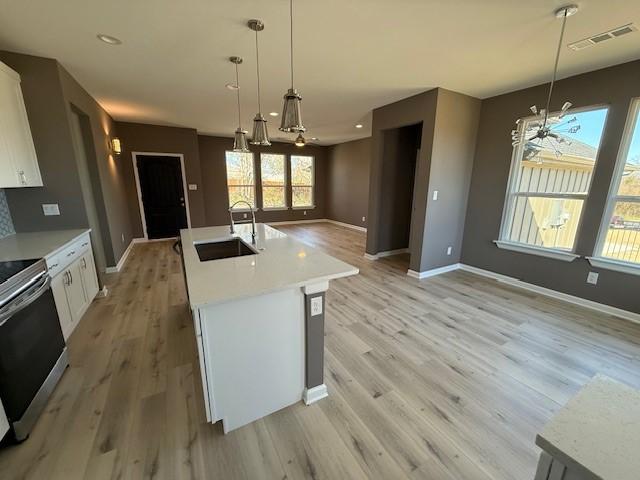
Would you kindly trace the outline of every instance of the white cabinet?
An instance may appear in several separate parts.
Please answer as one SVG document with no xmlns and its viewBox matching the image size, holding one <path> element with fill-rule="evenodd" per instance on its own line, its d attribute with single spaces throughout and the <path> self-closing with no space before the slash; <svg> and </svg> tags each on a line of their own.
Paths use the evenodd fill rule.
<svg viewBox="0 0 640 480">
<path fill-rule="evenodd" d="M 65 340 L 69 337 L 80 321 L 82 317 L 97 294 L 99 289 L 94 260 L 88 234 L 64 247 L 57 253 L 46 258 L 50 275 L 52 276 L 51 286 Z"/>
<path fill-rule="evenodd" d="M 43 186 L 30 128 L 20 85 L 20 75 L 0 61 L 0 188 Z"/>
</svg>

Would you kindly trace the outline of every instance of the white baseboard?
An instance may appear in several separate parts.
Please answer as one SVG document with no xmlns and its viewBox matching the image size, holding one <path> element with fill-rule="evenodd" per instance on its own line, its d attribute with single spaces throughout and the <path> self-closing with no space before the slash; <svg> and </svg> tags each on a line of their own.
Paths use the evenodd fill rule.
<svg viewBox="0 0 640 480">
<path fill-rule="evenodd" d="M 371 254 L 365 253 L 364 257 L 369 260 L 377 260 L 380 258 L 382 258 L 402 254 L 409 253 L 409 248 L 401 248 L 403 249 L 398 249 L 386 251 L 379 252 L 375 254 Z"/>
<path fill-rule="evenodd" d="M 459 268 L 466 271 L 497 280 L 497 281 L 511 285 L 543 295 L 561 300 L 607 314 L 616 316 L 636 323 L 640 323 L 640 314 L 582 298 L 529 283 L 504 275 L 464 264 L 459 264 Z"/>
<path fill-rule="evenodd" d="M 105 271 L 109 274 L 112 273 L 118 273 L 122 268 L 126 262 L 134 244 L 144 242 L 148 240 L 141 238 L 133 238 L 125 251 L 118 262 L 116 266 L 106 267 Z"/>
<path fill-rule="evenodd" d="M 425 271 L 418 272 L 410 269 L 407 271 L 407 275 L 413 278 L 420 279 L 428 278 L 448 272 L 460 269 L 461 268 L 459 263 L 449 265 Z"/>
<path fill-rule="evenodd" d="M 367 232 L 367 228 L 365 227 L 360 226 L 347 223 L 334 220 L 330 219 L 325 219 L 326 222 L 352 229 L 364 232 Z"/>
<path fill-rule="evenodd" d="M 303 400 L 306 405 L 310 405 L 328 396 L 327 388 L 325 384 L 322 384 L 317 386 L 310 389 L 305 389 L 303 393 Z"/>
<path fill-rule="evenodd" d="M 108 290 L 106 286 L 103 286 L 101 290 L 96 294 L 96 298 L 103 298 L 108 296 Z"/>
<path fill-rule="evenodd" d="M 283 221 L 275 222 L 263 222 L 272 226 L 294 224 L 321 223 L 329 223 L 364 232 L 366 232 L 367 228 L 356 225 L 346 223 L 324 218 L 320 219 L 300 220 Z"/>
</svg>

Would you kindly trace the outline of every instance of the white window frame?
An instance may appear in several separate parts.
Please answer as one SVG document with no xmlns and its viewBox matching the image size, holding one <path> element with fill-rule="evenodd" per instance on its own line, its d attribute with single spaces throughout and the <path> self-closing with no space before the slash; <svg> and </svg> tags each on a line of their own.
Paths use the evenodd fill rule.
<svg viewBox="0 0 640 480">
<path fill-rule="evenodd" d="M 283 211 L 289 209 L 288 202 L 287 188 L 289 175 L 288 174 L 288 159 L 286 154 L 273 152 L 260 152 L 260 181 L 262 205 L 262 211 Z M 278 155 L 283 157 L 284 163 L 283 167 L 284 179 L 283 187 L 284 195 L 284 205 L 279 207 L 264 207 L 264 190 L 262 164 L 262 159 L 263 155 Z"/>
<path fill-rule="evenodd" d="M 609 189 L 606 204 L 599 231 L 593 256 L 587 258 L 591 265 L 602 268 L 636 275 L 640 275 L 640 264 L 601 256 L 607 236 L 611 219 L 617 202 L 623 202 L 640 203 L 640 197 L 630 196 L 618 195 L 619 188 L 622 180 L 622 176 L 633 137 L 635 126 L 640 114 L 640 96 L 631 100 L 624 131 Z"/>
<path fill-rule="evenodd" d="M 290 181 L 290 185 L 292 194 L 291 207 L 292 210 L 307 210 L 316 208 L 315 201 L 316 197 L 315 193 L 316 189 L 316 184 L 315 169 L 316 163 L 315 156 L 311 155 L 297 154 L 291 154 L 289 159 Z M 312 176 L 311 195 L 311 204 L 304 206 L 293 206 L 293 189 L 296 187 L 306 187 L 309 185 L 293 185 L 292 162 L 292 157 L 307 157 L 312 159 Z"/>
<path fill-rule="evenodd" d="M 540 117 L 532 115 L 522 118 L 518 126 L 520 141 L 518 145 L 513 148 L 509 177 L 507 185 L 498 239 L 493 241 L 499 248 L 523 253 L 533 254 L 567 262 L 571 262 L 581 257 L 574 252 L 580 233 L 585 210 L 584 206 L 590 194 L 594 175 L 592 174 L 585 194 L 548 193 L 515 192 L 514 187 L 518 179 L 519 167 L 525 146 L 524 136 L 526 131 L 526 124 Z M 514 200 L 519 197 L 531 197 L 583 200 L 583 204 L 572 247 L 568 249 L 543 247 L 508 240 L 515 207 L 517 202 Z M 579 113 L 597 110 L 607 109 L 603 126 L 603 135 L 606 128 L 609 112 L 609 105 L 599 104 L 585 107 L 572 109 L 570 113 Z M 600 154 L 600 145 L 599 145 L 594 164 L 594 173 Z M 561 112 L 552 112 L 550 116 L 556 115 Z"/>
<path fill-rule="evenodd" d="M 253 176 L 253 191 L 254 201 L 253 210 L 258 211 L 259 209 L 257 205 L 256 178 L 255 154 L 252 152 L 242 152 L 244 153 L 248 153 L 252 156 Z M 227 159 L 226 157 L 227 153 L 241 153 L 230 150 L 225 150 L 225 184 L 227 192 L 227 197 L 229 208 L 231 208 L 231 204 L 229 196 L 228 170 L 227 169 Z M 233 209 L 233 212 L 250 212 L 251 210 L 245 207 L 239 208 L 237 207 Z"/>
</svg>

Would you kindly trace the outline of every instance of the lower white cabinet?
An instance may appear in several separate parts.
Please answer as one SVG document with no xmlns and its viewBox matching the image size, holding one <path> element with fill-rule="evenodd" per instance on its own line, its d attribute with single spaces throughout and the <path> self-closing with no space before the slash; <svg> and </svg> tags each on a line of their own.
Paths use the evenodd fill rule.
<svg viewBox="0 0 640 480">
<path fill-rule="evenodd" d="M 93 300 L 98 293 L 99 289 L 92 250 L 88 240 L 81 249 L 82 243 L 72 246 L 68 255 L 61 256 L 68 259 L 67 263 L 60 264 L 63 260 L 58 256 L 49 271 L 58 271 L 52 278 L 51 286 L 65 340 L 70 336 Z"/>
</svg>

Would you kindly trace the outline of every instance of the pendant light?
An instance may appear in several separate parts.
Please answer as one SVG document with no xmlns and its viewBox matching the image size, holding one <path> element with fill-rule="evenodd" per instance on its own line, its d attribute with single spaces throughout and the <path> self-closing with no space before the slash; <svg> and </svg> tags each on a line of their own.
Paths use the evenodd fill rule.
<svg viewBox="0 0 640 480">
<path fill-rule="evenodd" d="M 235 65 L 236 79 L 235 87 L 237 95 L 238 119 L 238 127 L 235 132 L 234 139 L 233 151 L 245 153 L 250 152 L 247 143 L 246 134 L 247 132 L 242 129 L 241 120 L 240 95 L 240 91 L 238 67 L 243 61 L 242 57 L 233 56 L 228 59 Z"/>
<path fill-rule="evenodd" d="M 255 32 L 256 56 L 257 88 L 257 96 L 258 112 L 255 117 L 253 123 L 253 132 L 252 139 L 250 143 L 254 145 L 269 146 L 271 145 L 268 134 L 267 126 L 267 122 L 261 112 L 260 83 L 259 47 L 258 42 L 258 32 L 264 30 L 264 23 L 259 20 L 253 19 L 248 22 L 249 28 Z"/>
<path fill-rule="evenodd" d="M 300 133 L 295 140 L 294 144 L 298 147 L 304 147 L 306 144 L 306 140 L 301 133 Z"/>
<path fill-rule="evenodd" d="M 512 146 L 517 146 L 524 142 L 531 145 L 534 150 L 542 148 L 542 145 L 546 138 L 553 139 L 559 143 L 567 142 L 564 137 L 559 135 L 559 131 L 554 131 L 554 128 L 564 127 L 564 124 L 560 125 L 560 120 L 565 116 L 572 105 L 571 102 L 565 102 L 562 107 L 560 113 L 556 116 L 550 117 L 549 112 L 554 86 L 556 81 L 560 54 L 563 42 L 567 18 L 578 12 L 578 5 L 573 4 L 564 6 L 555 11 L 555 16 L 562 19 L 562 24 L 560 36 L 556 54 L 554 68 L 548 94 L 545 108 L 540 110 L 535 105 L 530 107 L 531 112 L 538 117 L 537 121 L 530 123 L 527 128 L 536 129 L 535 134 L 529 138 L 524 138 L 528 135 L 519 128 L 512 130 Z M 519 118 L 516 122 L 517 127 L 520 127 L 521 121 Z M 580 127 L 571 127 L 570 131 L 579 129 Z"/>
<path fill-rule="evenodd" d="M 293 0 L 290 0 L 290 51 L 291 73 L 291 85 L 284 97 L 284 102 L 280 130 L 285 132 L 294 133 L 303 133 L 306 129 L 303 124 L 301 114 L 301 104 L 302 98 L 294 88 L 294 68 L 293 39 Z"/>
</svg>

